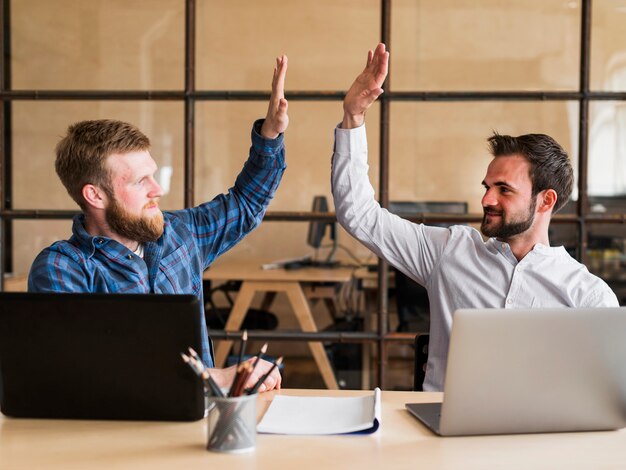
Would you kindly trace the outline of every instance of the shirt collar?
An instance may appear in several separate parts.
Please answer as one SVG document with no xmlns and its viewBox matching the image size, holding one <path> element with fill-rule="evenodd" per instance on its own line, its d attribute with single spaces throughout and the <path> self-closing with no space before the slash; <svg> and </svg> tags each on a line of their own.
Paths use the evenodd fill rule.
<svg viewBox="0 0 626 470">
<path fill-rule="evenodd" d="M 74 238 L 77 240 L 82 250 L 88 257 L 92 257 L 95 253 L 97 248 L 100 248 L 110 243 L 114 243 L 125 249 L 128 249 L 118 242 L 108 237 L 99 235 L 95 236 L 90 235 L 85 228 L 85 215 L 81 213 L 74 216 L 72 230 Z M 144 257 L 148 250 L 153 250 L 158 246 L 162 245 L 163 235 L 155 242 L 149 242 L 144 245 Z M 164 222 L 165 226 L 163 230 L 167 230 L 167 226 L 169 222 L 166 217 Z"/>
<path fill-rule="evenodd" d="M 544 256 L 558 256 L 567 250 L 562 246 L 558 246 L 554 247 L 545 245 L 541 243 L 537 243 L 529 253 L 529 255 L 535 253 L 533 254 Z M 497 239 L 493 237 L 488 239 L 486 243 L 489 248 L 495 249 L 502 254 L 508 257 L 509 254 L 514 257 L 508 243 L 497 240 Z"/>
</svg>

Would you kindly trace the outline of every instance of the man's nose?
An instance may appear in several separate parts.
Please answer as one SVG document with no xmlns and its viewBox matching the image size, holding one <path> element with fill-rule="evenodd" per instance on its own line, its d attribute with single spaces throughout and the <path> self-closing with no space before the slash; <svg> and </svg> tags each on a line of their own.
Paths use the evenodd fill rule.
<svg viewBox="0 0 626 470">
<path fill-rule="evenodd" d="M 492 191 L 491 190 L 487 190 L 484 195 L 481 202 L 483 207 L 492 206 L 497 205 L 497 201 Z"/>
<path fill-rule="evenodd" d="M 152 178 L 151 181 L 152 186 L 150 191 L 149 196 L 154 198 L 163 196 L 164 192 L 160 184 L 158 183 L 156 179 Z"/>
</svg>

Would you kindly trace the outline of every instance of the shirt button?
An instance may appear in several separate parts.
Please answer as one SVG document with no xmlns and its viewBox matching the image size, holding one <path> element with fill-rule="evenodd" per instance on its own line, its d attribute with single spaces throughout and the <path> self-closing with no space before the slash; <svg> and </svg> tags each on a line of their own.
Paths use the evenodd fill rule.
<svg viewBox="0 0 626 470">
<path fill-rule="evenodd" d="M 103 239 L 99 238 L 97 241 L 98 244 L 102 244 L 104 241 Z"/>
<path fill-rule="evenodd" d="M 130 254 L 128 254 L 127 257 L 128 260 L 130 260 L 134 257 Z"/>
<path fill-rule="evenodd" d="M 506 301 L 507 304 L 510 304 L 514 301 L 510 298 L 508 298 Z"/>
</svg>

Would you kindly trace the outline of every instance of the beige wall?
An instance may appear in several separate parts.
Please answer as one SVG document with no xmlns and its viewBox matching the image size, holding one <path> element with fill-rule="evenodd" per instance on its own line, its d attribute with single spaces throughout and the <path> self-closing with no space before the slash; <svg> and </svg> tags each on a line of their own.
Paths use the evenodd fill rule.
<svg viewBox="0 0 626 470">
<path fill-rule="evenodd" d="M 576 90 L 578 86 L 580 0 L 509 1 L 392 0 L 391 90 Z M 184 77 L 184 4 L 182 0 L 54 0 L 21 0 L 12 2 L 13 87 L 17 89 L 79 89 L 182 90 Z M 286 53 L 290 57 L 287 90 L 345 90 L 363 66 L 367 48 L 374 47 L 380 36 L 380 4 L 379 0 L 198 1 L 197 89 L 268 90 L 275 55 Z M 394 102 L 391 106 L 390 199 L 468 201 L 472 212 L 480 211 L 481 183 L 488 160 L 485 141 L 493 129 L 503 133 L 545 132 L 557 138 L 576 160 L 578 107 L 576 102 L 465 102 L 450 103 Z M 170 189 L 163 201 L 163 208 L 177 209 L 183 205 L 183 104 L 170 101 L 152 102 L 18 101 L 13 104 L 14 208 L 76 209 L 53 173 L 54 146 L 68 124 L 78 120 L 109 117 L 137 123 L 152 139 L 152 155 L 162 168 L 172 167 L 169 180 L 165 170 L 160 176 Z M 330 195 L 329 178 L 334 126 L 341 118 L 341 102 L 291 101 L 291 124 L 286 136 L 288 169 L 270 210 L 307 211 L 315 194 Z M 229 187 L 247 155 L 251 122 L 265 113 L 265 103 L 236 101 L 219 102 L 205 101 L 196 104 L 196 201 L 206 200 Z M 592 86 L 600 90 L 626 90 L 625 53 L 626 1 L 593 1 Z M 307 253 L 305 223 L 266 223 L 226 256 L 260 256 L 279 258 Z M 15 271 L 25 274 L 37 252 L 56 239 L 70 236 L 68 221 L 16 221 Z M 604 136 L 593 148 L 590 161 L 606 166 L 607 151 L 623 131 L 622 103 L 610 103 L 608 111 L 591 114 L 602 120 Z M 368 115 L 368 137 L 371 153 L 371 182 L 378 188 L 378 107 Z M 340 232 L 340 241 L 365 258 L 369 253 Z M 624 173 L 619 154 L 610 176 Z M 602 170 L 589 169 L 596 182 L 606 177 Z"/>
</svg>

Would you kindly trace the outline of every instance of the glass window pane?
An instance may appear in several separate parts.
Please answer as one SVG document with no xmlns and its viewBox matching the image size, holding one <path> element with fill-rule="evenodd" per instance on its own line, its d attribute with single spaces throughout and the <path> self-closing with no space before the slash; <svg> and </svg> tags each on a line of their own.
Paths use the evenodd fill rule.
<svg viewBox="0 0 626 470">
<path fill-rule="evenodd" d="M 304 102 L 292 101 L 289 106 L 290 123 L 285 135 L 287 169 L 276 195 L 269 208 L 270 211 L 309 211 L 314 195 L 327 195 L 332 212 L 333 208 L 330 190 L 330 167 L 335 126 L 341 121 L 343 114 L 341 102 Z M 196 141 L 196 164 L 195 199 L 197 203 L 212 199 L 216 194 L 224 192 L 232 186 L 248 155 L 250 144 L 250 131 L 254 120 L 265 115 L 268 105 L 264 102 L 229 101 L 225 102 L 202 102 L 197 104 Z M 376 188 L 378 179 L 378 154 L 379 108 L 375 105 L 368 114 L 368 127 L 372 169 L 370 174 L 371 180 Z"/>
<path fill-rule="evenodd" d="M 323 261 L 327 259 L 331 252 L 333 245 L 330 230 L 326 230 L 321 246 L 316 249 L 307 243 L 310 222 L 291 222 L 267 221 L 261 223 L 259 227 L 245 237 L 234 247 L 219 258 L 219 263 L 227 263 L 233 261 L 258 261 L 259 264 L 309 255 L 314 259 Z M 377 258 L 373 253 L 354 239 L 337 224 L 335 235 L 338 246 L 331 259 L 347 264 L 364 263 L 377 263 Z"/>
<path fill-rule="evenodd" d="M 501 134 L 518 135 L 529 133 L 545 133 L 556 139 L 570 155 L 576 175 L 578 134 L 578 103 L 557 101 L 536 103 L 530 102 L 489 102 L 458 103 L 446 102 L 412 103 L 392 103 L 391 110 L 390 163 L 390 200 L 425 201 L 468 201 L 470 213 L 482 213 L 481 200 L 484 190 L 481 184 L 491 157 L 488 151 L 486 139 L 496 130 Z"/>
<path fill-rule="evenodd" d="M 591 63 L 590 86 L 592 90 L 609 91 L 626 91 L 626 37 L 623 32 L 626 27 L 626 0 L 603 0 L 592 2 L 591 29 Z"/>
<path fill-rule="evenodd" d="M 588 194 L 596 196 L 612 196 L 626 194 L 626 102 L 616 101 L 598 101 L 590 103 L 589 148 L 588 173 Z"/>
<path fill-rule="evenodd" d="M 183 150 L 184 145 L 183 126 L 183 104 L 172 102 L 99 101 L 95 102 L 71 101 L 18 101 L 13 103 L 13 155 L 12 159 L 13 205 L 14 209 L 57 209 L 78 210 L 78 206 L 71 199 L 54 171 L 55 147 L 61 136 L 65 135 L 68 126 L 78 121 L 92 119 L 117 119 L 129 122 L 139 127 L 151 140 L 151 154 L 160 168 L 157 176 L 166 193 L 162 199 L 161 207 L 165 209 L 182 208 L 184 199 Z"/>
<path fill-rule="evenodd" d="M 394 90 L 449 90 L 573 90 L 579 87 L 580 2 L 556 0 L 533 2 L 525 0 L 510 0 L 503 2 L 492 0 L 469 1 L 447 0 L 392 0 L 391 67 L 393 74 L 391 84 Z"/>
<path fill-rule="evenodd" d="M 27 275 L 34 259 L 42 250 L 58 240 L 67 239 L 73 234 L 71 230 L 72 224 L 72 220 L 15 220 L 13 223 L 13 270 L 16 275 Z"/>
<path fill-rule="evenodd" d="M 141 0 L 54 0 L 22 0 L 11 2 L 12 85 L 14 89 L 150 89 L 183 89 L 184 83 L 184 2 L 177 0 L 151 0 L 149 4 Z"/>
<path fill-rule="evenodd" d="M 260 2 L 233 0 L 225 2 L 214 2 L 199 0 L 197 10 L 197 89 L 265 90 L 270 88 L 272 72 L 275 57 L 284 53 L 289 57 L 290 62 L 286 85 L 288 90 L 343 90 L 348 88 L 355 76 L 364 68 L 367 48 L 374 48 L 379 40 L 380 28 L 380 0 L 320 0 L 313 2 L 306 0 L 289 1 L 271 0 Z"/>
</svg>

